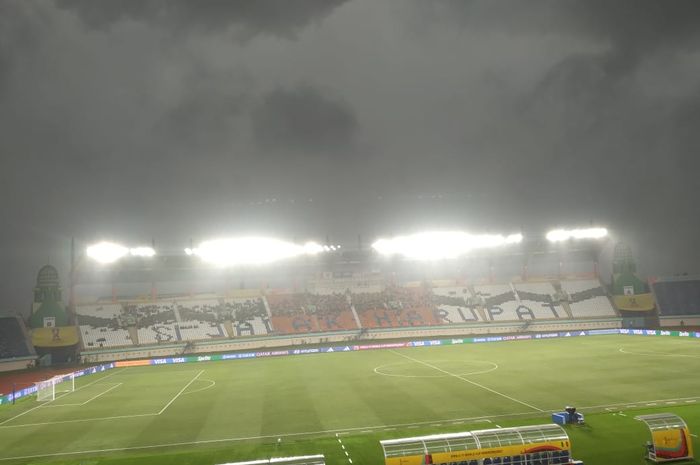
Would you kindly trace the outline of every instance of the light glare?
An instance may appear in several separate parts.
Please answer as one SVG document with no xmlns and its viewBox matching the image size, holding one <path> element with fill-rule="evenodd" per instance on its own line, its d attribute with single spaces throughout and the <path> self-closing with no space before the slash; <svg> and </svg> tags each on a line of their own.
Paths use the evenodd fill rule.
<svg viewBox="0 0 700 465">
<path fill-rule="evenodd" d="M 155 256 L 156 253 L 154 249 L 150 247 L 137 247 L 129 250 L 129 252 L 131 256 L 142 257 L 151 257 Z"/>
<path fill-rule="evenodd" d="M 222 239 L 206 241 L 193 249 L 186 249 L 187 255 L 196 255 L 206 262 L 220 266 L 255 265 L 265 264 L 302 255 L 315 255 L 324 251 L 324 246 L 311 242 L 300 245 L 272 238 L 256 237 L 244 237 L 242 238 Z"/>
<path fill-rule="evenodd" d="M 492 248 L 510 244 L 516 244 L 522 241 L 522 234 L 512 234 L 508 236 L 484 234 L 478 235 L 455 231 L 456 232 L 428 232 L 386 239 L 379 239 L 371 246 L 382 255 L 401 255 L 410 259 L 425 260 L 450 259 L 456 258 L 476 249 Z"/>
<path fill-rule="evenodd" d="M 101 242 L 97 244 L 89 246 L 86 251 L 87 256 L 95 260 L 100 263 L 106 264 L 115 262 L 129 253 L 129 249 L 121 245 L 109 242 Z"/>
<path fill-rule="evenodd" d="M 570 230 L 560 229 L 549 231 L 545 237 L 551 242 L 559 242 L 566 241 L 570 239 L 600 239 L 607 236 L 608 232 L 606 228 L 590 228 L 586 229 L 574 229 Z"/>
<path fill-rule="evenodd" d="M 113 263 L 128 255 L 135 257 L 144 257 L 149 258 L 156 255 L 156 251 L 150 247 L 142 247 L 128 248 L 119 244 L 108 242 L 102 242 L 89 246 L 86 251 L 88 257 L 100 263 L 107 264 Z"/>
</svg>

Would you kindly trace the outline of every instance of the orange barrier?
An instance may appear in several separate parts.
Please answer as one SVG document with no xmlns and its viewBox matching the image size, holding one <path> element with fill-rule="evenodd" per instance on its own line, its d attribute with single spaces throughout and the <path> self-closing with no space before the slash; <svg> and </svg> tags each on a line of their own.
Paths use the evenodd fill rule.
<svg viewBox="0 0 700 465">
<path fill-rule="evenodd" d="M 150 360 L 128 360 L 124 361 L 118 361 L 114 362 L 115 367 L 126 367 L 145 366 L 150 365 Z"/>
</svg>

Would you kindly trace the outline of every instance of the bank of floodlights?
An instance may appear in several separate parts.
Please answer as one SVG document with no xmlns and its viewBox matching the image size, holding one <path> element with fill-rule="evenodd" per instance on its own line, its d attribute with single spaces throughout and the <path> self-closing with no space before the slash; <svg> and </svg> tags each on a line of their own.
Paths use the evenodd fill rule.
<svg viewBox="0 0 700 465">
<path fill-rule="evenodd" d="M 185 249 L 185 254 L 197 256 L 205 262 L 219 266 L 254 265 L 261 265 L 295 257 L 316 255 L 320 253 L 338 250 L 341 246 L 331 245 L 323 245 L 313 242 L 307 242 L 303 244 L 297 244 L 273 238 L 259 237 L 241 237 L 243 238 L 220 239 L 202 242 L 198 247 Z"/>
<path fill-rule="evenodd" d="M 410 259 L 423 260 L 433 260 L 457 258 L 473 250 L 501 247 L 522 242 L 523 236 L 519 234 L 504 235 L 482 234 L 476 235 L 458 231 L 427 232 L 385 239 L 380 239 L 373 243 L 372 247 L 381 254 L 386 256 L 399 255 Z"/>
<path fill-rule="evenodd" d="M 597 228 L 575 229 L 570 230 L 560 229 L 549 231 L 546 235 L 547 240 L 551 242 L 561 242 L 573 239 L 601 239 L 607 236 L 608 232 L 606 228 L 595 227 Z"/>
<path fill-rule="evenodd" d="M 101 242 L 87 247 L 86 252 L 88 257 L 100 263 L 105 264 L 113 263 L 126 256 L 152 258 L 156 253 L 154 249 L 150 247 L 140 247 L 130 248 L 111 242 Z"/>
</svg>

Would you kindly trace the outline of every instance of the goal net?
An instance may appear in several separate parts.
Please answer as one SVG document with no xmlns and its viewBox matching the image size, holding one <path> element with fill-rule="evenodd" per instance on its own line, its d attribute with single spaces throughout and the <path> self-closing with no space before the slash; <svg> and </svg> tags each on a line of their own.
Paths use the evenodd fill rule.
<svg viewBox="0 0 700 465">
<path fill-rule="evenodd" d="M 53 401 L 61 394 L 72 392 L 75 390 L 75 378 L 73 373 L 65 375 L 58 376 L 36 383 L 37 389 L 37 401 Z"/>
</svg>

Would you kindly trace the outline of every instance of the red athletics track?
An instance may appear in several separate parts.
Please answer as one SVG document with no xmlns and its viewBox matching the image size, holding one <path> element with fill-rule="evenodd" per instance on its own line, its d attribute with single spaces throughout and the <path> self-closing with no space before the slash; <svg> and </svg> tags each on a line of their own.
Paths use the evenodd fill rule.
<svg viewBox="0 0 700 465">
<path fill-rule="evenodd" d="M 32 369 L 24 371 L 16 371 L 4 374 L 0 374 L 0 395 L 6 395 L 12 393 L 14 382 L 17 390 L 28 387 L 39 381 L 47 379 L 61 374 L 70 373 L 79 369 L 76 367 L 64 367 L 62 368 L 48 368 Z"/>
</svg>

